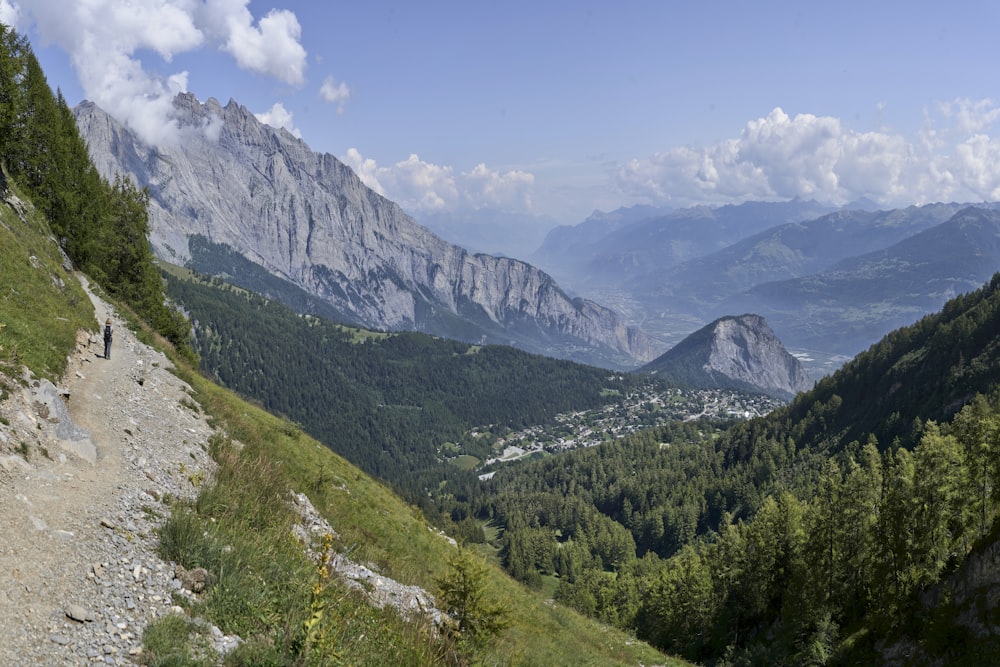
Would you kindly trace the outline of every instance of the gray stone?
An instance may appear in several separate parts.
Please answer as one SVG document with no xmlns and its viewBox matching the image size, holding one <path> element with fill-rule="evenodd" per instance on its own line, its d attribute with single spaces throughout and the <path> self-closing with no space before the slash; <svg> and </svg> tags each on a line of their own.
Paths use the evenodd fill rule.
<svg viewBox="0 0 1000 667">
<path fill-rule="evenodd" d="M 54 434 L 60 445 L 67 450 L 92 464 L 96 463 L 97 457 L 96 447 L 91 441 L 89 432 L 76 425 L 70 416 L 60 391 L 48 379 L 41 379 L 33 390 L 33 397 L 39 417 L 44 421 L 54 425 Z"/>
<path fill-rule="evenodd" d="M 175 578 L 180 581 L 183 588 L 194 593 L 199 593 L 203 592 L 210 578 L 208 571 L 201 567 L 187 570 L 178 564 L 175 569 Z"/>
<path fill-rule="evenodd" d="M 76 604 L 69 604 L 65 610 L 65 615 L 71 619 L 80 622 L 86 622 L 93 621 L 94 617 L 93 613 L 81 606 Z"/>
</svg>

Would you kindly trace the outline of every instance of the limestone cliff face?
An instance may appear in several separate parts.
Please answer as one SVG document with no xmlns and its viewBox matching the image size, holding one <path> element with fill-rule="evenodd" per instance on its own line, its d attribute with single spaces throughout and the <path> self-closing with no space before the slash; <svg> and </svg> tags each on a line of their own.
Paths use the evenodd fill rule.
<svg viewBox="0 0 1000 667">
<path fill-rule="evenodd" d="M 224 108 L 213 98 L 203 104 L 188 93 L 175 98 L 181 140 L 156 148 L 148 146 L 90 102 L 76 107 L 77 122 L 100 172 L 110 178 L 117 172 L 129 174 L 150 192 L 151 243 L 158 256 L 181 265 L 190 259 L 189 240 L 194 234 L 234 249 L 273 274 L 327 300 L 365 326 L 384 329 L 412 329 L 469 340 L 510 344 L 535 352 L 615 367 L 631 367 L 654 357 L 653 343 L 640 331 L 624 326 L 613 312 L 593 302 L 569 298 L 548 275 L 521 261 L 471 253 L 443 240 L 412 220 L 395 204 L 366 187 L 351 169 L 329 154 L 318 154 L 287 132 L 261 124 L 250 111 L 231 100 Z"/>
<path fill-rule="evenodd" d="M 790 397 L 813 386 L 799 361 L 786 350 L 764 319 L 758 315 L 749 314 L 736 317 L 722 317 L 687 337 L 676 346 L 640 370 L 662 373 L 699 387 L 718 387 L 751 388 L 774 396 Z"/>
</svg>

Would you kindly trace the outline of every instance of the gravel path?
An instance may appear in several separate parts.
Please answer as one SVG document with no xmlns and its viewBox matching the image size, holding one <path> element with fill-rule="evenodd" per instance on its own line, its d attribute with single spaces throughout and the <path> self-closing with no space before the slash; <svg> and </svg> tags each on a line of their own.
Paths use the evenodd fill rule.
<svg viewBox="0 0 1000 667">
<path fill-rule="evenodd" d="M 190 394 L 191 388 L 170 372 L 167 357 L 139 342 L 112 310 L 89 291 L 100 324 L 111 316 L 116 333 L 110 359 L 103 359 L 103 339 L 82 334 L 61 386 L 28 377 L 25 387 L 13 390 L 0 411 L 0 666 L 133 665 L 142 657 L 142 631 L 149 622 L 167 613 L 184 613 L 174 603 L 174 595 L 191 595 L 175 576 L 175 564 L 162 561 L 156 554 L 156 529 L 168 515 L 170 498 L 193 498 L 215 469 L 206 447 L 212 431 Z M 365 592 L 373 605 L 394 607 L 402 614 L 427 615 L 438 625 L 443 619 L 428 591 L 400 583 L 337 553 L 328 566 L 349 585 Z M 289 502 L 302 521 L 295 529 L 305 551 L 317 559 L 314 549 L 325 533 L 335 533 L 303 494 L 290 493 Z M 240 641 L 211 628 L 215 649 L 222 654 Z"/>
<path fill-rule="evenodd" d="M 111 316 L 116 330 L 110 361 L 103 358 L 103 340 L 81 336 L 62 385 L 56 390 L 50 383 L 29 379 L 29 387 L 18 389 L 0 407 L 0 573 L 4 581 L 0 589 L 0 665 L 133 665 L 140 653 L 142 628 L 151 620 L 171 611 L 173 593 L 180 588 L 172 565 L 157 558 L 155 529 L 169 512 L 164 498 L 194 496 L 197 485 L 211 476 L 213 463 L 205 450 L 211 431 L 189 395 L 190 388 L 169 372 L 167 357 L 138 342 L 108 305 L 93 297 L 99 322 Z M 59 413 L 61 402 L 69 408 L 69 416 Z M 53 389 L 64 401 L 52 398 Z"/>
</svg>

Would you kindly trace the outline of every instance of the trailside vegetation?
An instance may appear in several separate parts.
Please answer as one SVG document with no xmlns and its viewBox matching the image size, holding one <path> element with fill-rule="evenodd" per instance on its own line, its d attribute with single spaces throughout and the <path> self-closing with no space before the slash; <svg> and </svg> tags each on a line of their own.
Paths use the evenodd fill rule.
<svg viewBox="0 0 1000 667">
<path fill-rule="evenodd" d="M 131 308 L 180 349 L 188 349 L 185 319 L 165 304 L 163 287 L 148 241 L 148 195 L 127 178 L 118 175 L 112 183 L 101 177 L 93 165 L 72 113 L 61 93 L 53 93 L 27 40 L 8 27 L 0 24 L 0 161 L 12 181 L 17 184 L 44 215 L 59 243 L 75 266 L 96 281 L 108 293 Z"/>
<path fill-rule="evenodd" d="M 228 437 L 217 436 L 211 443 L 220 470 L 193 502 L 176 504 L 161 532 L 161 554 L 189 568 L 206 567 L 216 578 L 200 599 L 183 601 L 191 615 L 206 619 L 227 633 L 238 633 L 245 641 L 224 659 L 227 665 L 500 665 L 684 665 L 625 633 L 599 624 L 518 585 L 470 548 L 461 549 L 429 526 L 421 513 L 337 454 L 283 420 L 245 402 L 180 362 L 177 373 L 192 386 L 192 395 Z M 365 593 L 351 588 L 343 579 L 320 574 L 321 562 L 311 561 L 292 535 L 294 517 L 288 491 L 304 492 L 337 533 L 326 537 L 323 545 L 402 583 L 421 586 L 435 595 L 438 608 L 454 614 L 440 629 L 419 613 L 409 618 L 390 607 L 379 609 L 367 601 Z M 144 635 L 144 664 L 217 664 L 202 648 L 204 626 L 179 621 L 173 614 L 149 626 Z"/>
</svg>

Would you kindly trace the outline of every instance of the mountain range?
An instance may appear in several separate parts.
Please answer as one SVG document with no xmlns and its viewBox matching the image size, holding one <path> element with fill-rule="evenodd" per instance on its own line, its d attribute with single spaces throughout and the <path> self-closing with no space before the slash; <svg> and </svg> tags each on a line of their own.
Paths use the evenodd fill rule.
<svg viewBox="0 0 1000 667">
<path fill-rule="evenodd" d="M 153 148 L 90 102 L 75 108 L 76 121 L 101 174 L 127 173 L 150 192 L 150 242 L 158 257 L 258 289 L 277 299 L 296 291 L 301 309 L 373 329 L 420 331 L 465 341 L 512 345 L 528 351 L 615 369 L 638 368 L 711 321 L 741 312 L 764 316 L 777 337 L 804 362 L 813 378 L 825 375 L 890 331 L 936 310 L 950 297 L 981 286 L 1000 263 L 1000 214 L 993 205 L 935 204 L 880 211 L 865 203 L 839 210 L 816 201 L 764 202 L 673 210 L 643 206 L 596 213 L 578 225 L 555 227 L 527 261 L 472 252 L 441 238 L 409 217 L 398 205 L 367 188 L 350 169 L 330 154 L 318 154 L 288 132 L 267 126 L 237 102 L 200 101 L 186 93 L 174 99 L 181 141 Z M 451 219 L 438 226 L 443 232 L 456 226 Z"/>
<path fill-rule="evenodd" d="M 214 98 L 202 104 L 191 94 L 180 94 L 174 101 L 180 139 L 157 147 L 148 145 L 94 104 L 84 101 L 73 112 L 97 169 L 108 178 L 126 173 L 149 192 L 150 241 L 157 257 L 180 265 L 193 259 L 189 240 L 200 236 L 222 253 L 227 247 L 277 277 L 327 301 L 349 321 L 371 328 L 389 330 L 416 330 L 466 341 L 513 345 L 529 351 L 611 367 L 628 369 L 653 358 L 663 348 L 635 327 L 626 326 L 614 312 L 591 300 L 569 297 L 549 275 L 522 261 L 470 252 L 440 238 L 405 214 L 399 206 L 366 187 L 351 169 L 329 154 L 317 154 L 288 132 L 262 124 L 249 110 L 233 101 L 222 107 Z"/>
<path fill-rule="evenodd" d="M 644 217 L 649 209 L 625 210 L 611 216 L 593 216 L 576 226 L 553 229 L 532 260 L 554 275 L 572 292 L 602 301 L 665 342 L 674 343 L 706 323 L 733 313 L 751 312 L 763 315 L 786 346 L 811 363 L 814 377 L 824 375 L 895 328 L 908 324 L 941 307 L 949 297 L 978 288 L 1000 265 L 1000 214 L 993 204 L 938 203 L 891 210 L 870 210 L 870 206 L 831 211 L 814 202 L 795 201 L 783 203 L 752 202 L 713 209 L 698 207 Z M 559 252 L 559 247 L 572 248 L 574 252 Z"/>
</svg>

